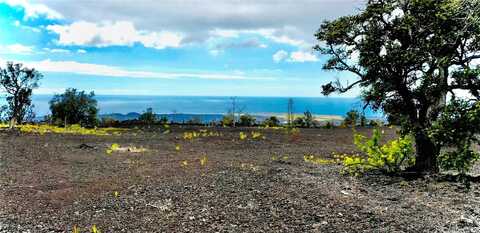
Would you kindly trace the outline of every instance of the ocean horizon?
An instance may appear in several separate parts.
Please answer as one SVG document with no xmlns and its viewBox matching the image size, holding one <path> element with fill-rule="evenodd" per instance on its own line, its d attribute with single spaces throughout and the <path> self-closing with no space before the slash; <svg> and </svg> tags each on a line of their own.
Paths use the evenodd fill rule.
<svg viewBox="0 0 480 233">
<path fill-rule="evenodd" d="M 151 107 L 156 114 L 198 115 L 220 115 L 227 114 L 232 109 L 232 97 L 224 96 L 155 96 L 111 95 L 95 95 L 97 101 L 100 115 L 118 114 L 141 113 Z M 302 114 L 309 110 L 313 115 L 327 116 L 343 116 L 353 108 L 364 113 L 367 118 L 377 119 L 383 117 L 383 113 L 375 112 L 369 108 L 363 109 L 364 103 L 358 98 L 318 97 L 236 97 L 236 108 L 242 113 L 261 116 L 286 114 L 289 99 L 293 99 L 293 113 L 298 114 Z M 35 106 L 34 111 L 37 117 L 41 117 L 50 114 L 49 102 L 54 95 L 42 94 L 32 95 L 32 101 Z M 1 102 L 5 102 L 3 97 Z"/>
</svg>

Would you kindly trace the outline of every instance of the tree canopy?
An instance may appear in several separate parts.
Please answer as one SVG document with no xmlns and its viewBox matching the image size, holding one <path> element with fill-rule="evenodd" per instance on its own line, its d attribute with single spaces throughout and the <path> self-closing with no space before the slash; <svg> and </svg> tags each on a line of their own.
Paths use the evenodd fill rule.
<svg viewBox="0 0 480 233">
<path fill-rule="evenodd" d="M 33 118 L 32 104 L 31 97 L 33 89 L 37 88 L 39 80 L 44 76 L 33 68 L 28 68 L 19 63 L 7 62 L 5 69 L 0 68 L 0 85 L 8 95 L 6 99 L 8 104 L 7 109 L 7 117 L 11 123 L 11 128 L 17 123 L 21 123 L 28 118 Z"/>
<path fill-rule="evenodd" d="M 476 0 L 369 0 L 364 10 L 356 15 L 341 17 L 335 20 L 324 22 L 316 34 L 319 43 L 314 48 L 330 58 L 323 67 L 327 70 L 347 71 L 356 75 L 358 79 L 353 83 L 342 85 L 340 80 L 324 84 L 322 94 L 328 95 L 334 92 L 344 93 L 356 86 L 362 87 L 362 96 L 366 103 L 376 109 L 382 110 L 387 116 L 399 119 L 403 122 L 403 132 L 415 134 L 417 155 L 416 168 L 420 171 L 437 171 L 437 159 L 442 145 L 436 142 L 428 133 L 432 126 L 441 116 L 446 106 L 447 94 L 451 101 L 458 101 L 458 93 L 469 93 L 469 102 L 480 100 L 480 69 L 478 61 L 480 57 L 480 1 Z"/>
<path fill-rule="evenodd" d="M 50 102 L 50 109 L 52 113 L 52 117 L 53 121 L 62 124 L 80 124 L 85 127 L 92 127 L 96 126 L 97 122 L 97 115 L 98 111 L 97 106 L 97 102 L 94 98 L 95 95 L 93 91 L 87 94 L 83 91 L 78 91 L 73 88 L 69 88 L 62 94 L 58 94 L 54 96 Z"/>
</svg>

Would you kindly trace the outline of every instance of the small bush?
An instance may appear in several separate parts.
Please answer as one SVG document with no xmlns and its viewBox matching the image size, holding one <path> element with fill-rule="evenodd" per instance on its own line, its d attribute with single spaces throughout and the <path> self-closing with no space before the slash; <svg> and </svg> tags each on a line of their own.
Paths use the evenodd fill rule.
<svg viewBox="0 0 480 233">
<path fill-rule="evenodd" d="M 454 170 L 459 173 L 461 181 L 466 182 L 466 175 L 476 161 L 480 159 L 480 155 L 472 146 L 479 143 L 478 133 L 480 132 L 480 103 L 475 103 L 459 100 L 452 101 L 447 105 L 437 121 L 433 125 L 429 133 L 429 137 L 433 138 L 436 144 L 446 148 L 440 156 L 438 161 L 441 168 L 445 170 Z"/>
<path fill-rule="evenodd" d="M 355 133 L 354 138 L 354 143 L 364 154 L 364 156 L 356 155 L 345 155 L 340 157 L 342 157 L 345 170 L 351 174 L 357 174 L 372 170 L 377 170 L 388 174 L 397 173 L 413 165 L 415 161 L 413 144 L 413 140 L 411 136 L 401 137 L 397 139 L 389 141 L 383 145 L 380 145 L 381 135 L 382 134 L 378 128 L 373 130 L 373 134 L 371 138 Z"/>
<path fill-rule="evenodd" d="M 307 111 L 305 113 L 304 111 L 304 116 L 298 117 L 293 121 L 294 126 L 298 127 L 307 128 L 315 127 L 316 125 L 316 123 L 311 112 Z"/>
<path fill-rule="evenodd" d="M 278 127 L 280 125 L 280 121 L 276 116 L 272 116 L 264 120 L 263 125 L 267 127 Z"/>
<path fill-rule="evenodd" d="M 343 122 L 342 124 L 347 127 L 352 127 L 356 126 L 357 122 L 360 118 L 360 113 L 356 110 L 350 110 L 350 111 L 346 113 L 346 117 L 345 117 Z"/>
<path fill-rule="evenodd" d="M 241 115 L 240 118 L 239 125 L 242 126 L 251 126 L 255 125 L 256 121 L 256 119 L 252 116 L 248 114 L 243 114 L 245 115 Z"/>
<path fill-rule="evenodd" d="M 165 125 L 169 123 L 167 116 L 161 116 L 159 122 L 160 124 Z"/>
<path fill-rule="evenodd" d="M 154 113 L 152 108 L 147 108 L 147 110 L 140 115 L 139 120 L 141 122 L 144 124 L 149 126 L 155 124 L 157 121 L 157 117 L 155 113 Z"/>
<path fill-rule="evenodd" d="M 221 125 L 225 127 L 228 126 L 233 126 L 233 124 L 234 120 L 232 115 L 227 115 L 223 116 L 223 117 L 221 121 Z"/>
<path fill-rule="evenodd" d="M 333 129 L 334 127 L 334 123 L 329 121 L 327 122 L 326 123 L 323 127 L 325 129 Z"/>
<path fill-rule="evenodd" d="M 115 127 L 120 124 L 120 122 L 111 117 L 103 117 L 100 121 L 100 126 L 103 127 Z"/>
</svg>

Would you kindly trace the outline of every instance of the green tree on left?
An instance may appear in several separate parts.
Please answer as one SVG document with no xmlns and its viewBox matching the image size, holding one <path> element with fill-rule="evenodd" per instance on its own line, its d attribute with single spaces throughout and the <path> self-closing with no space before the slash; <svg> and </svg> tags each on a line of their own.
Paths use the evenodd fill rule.
<svg viewBox="0 0 480 233">
<path fill-rule="evenodd" d="M 10 128 L 13 128 L 17 123 L 20 124 L 27 120 L 34 117 L 32 100 L 31 98 L 33 90 L 39 86 L 39 80 L 44 76 L 35 69 L 25 67 L 20 63 L 7 62 L 5 69 L 0 67 L 0 86 L 7 95 L 6 99 L 7 103 L 6 110 L 7 108 L 7 118 L 10 123 Z"/>
</svg>

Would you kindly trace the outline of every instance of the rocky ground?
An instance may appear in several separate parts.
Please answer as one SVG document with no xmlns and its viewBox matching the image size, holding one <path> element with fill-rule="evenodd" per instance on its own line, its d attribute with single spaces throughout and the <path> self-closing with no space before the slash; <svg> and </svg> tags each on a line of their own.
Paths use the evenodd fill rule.
<svg viewBox="0 0 480 233">
<path fill-rule="evenodd" d="M 132 130 L 109 136 L 93 136 L 50 134 L 23 134 L 0 131 L 0 232 L 72 232 L 75 226 L 79 232 L 90 232 L 93 225 L 102 232 L 480 232 L 480 190 L 478 184 L 474 184 L 468 193 L 459 184 L 439 181 L 431 178 L 408 180 L 402 178 L 377 175 L 354 177 L 341 174 L 341 167 L 337 164 L 313 164 L 304 161 L 304 154 L 331 159 L 333 153 L 351 153 L 355 151 L 351 129 L 305 129 L 293 135 L 277 129 L 208 129 L 213 136 L 202 136 L 190 140 L 183 138 L 184 133 L 199 129 L 176 128 L 166 135 L 159 130 Z M 105 152 L 115 143 L 122 147 L 143 148 L 147 151 L 121 151 Z M 252 139 L 250 134 L 252 130 L 262 133 L 265 138 Z M 249 137 L 243 141 L 239 139 L 239 132 L 246 132 Z M 394 136 L 394 129 L 384 129 L 389 138 Z M 371 129 L 361 129 L 365 134 Z"/>
</svg>

